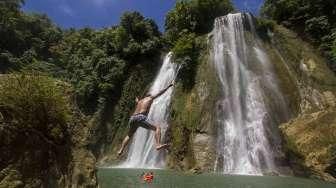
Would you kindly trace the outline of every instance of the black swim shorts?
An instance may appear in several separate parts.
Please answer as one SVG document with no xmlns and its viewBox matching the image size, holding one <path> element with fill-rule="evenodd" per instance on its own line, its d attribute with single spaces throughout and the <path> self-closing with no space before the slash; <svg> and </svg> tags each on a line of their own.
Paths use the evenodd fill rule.
<svg viewBox="0 0 336 188">
<path fill-rule="evenodd" d="M 128 136 L 133 136 L 133 135 L 139 126 L 144 128 L 147 129 L 155 129 L 155 128 L 152 124 L 147 121 L 147 116 L 143 114 L 136 114 L 131 116 L 129 122 L 129 131 Z"/>
</svg>

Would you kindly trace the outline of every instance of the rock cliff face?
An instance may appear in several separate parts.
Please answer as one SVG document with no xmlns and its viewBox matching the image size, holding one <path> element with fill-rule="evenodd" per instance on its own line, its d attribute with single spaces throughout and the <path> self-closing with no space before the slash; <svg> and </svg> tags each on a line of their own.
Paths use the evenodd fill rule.
<svg viewBox="0 0 336 188">
<path fill-rule="evenodd" d="M 269 52 L 281 82 L 282 87 L 291 107 L 293 118 L 288 122 L 280 126 L 285 142 L 285 146 L 289 161 L 295 174 L 321 178 L 327 180 L 335 181 L 336 167 L 335 168 L 336 158 L 336 133 L 335 124 L 336 120 L 335 111 L 336 78 L 334 73 L 329 70 L 324 60 L 313 47 L 299 39 L 297 35 L 282 27 L 276 26 L 274 32 L 270 45 Z"/>
<path fill-rule="evenodd" d="M 215 160 L 216 135 L 215 108 L 217 100 L 220 95 L 220 89 L 218 79 L 216 76 L 214 68 L 211 64 L 210 57 L 210 50 L 207 46 L 207 36 L 199 37 L 199 41 L 203 42 L 204 45 L 197 62 L 197 69 L 194 87 L 190 90 L 184 90 L 180 83 L 176 86 L 172 103 L 171 124 L 168 136 L 172 143 L 172 147 L 168 161 L 168 165 L 172 168 L 186 170 L 193 169 L 194 172 L 203 171 L 208 172 L 213 171 Z"/>
<path fill-rule="evenodd" d="M 280 159 L 279 166 L 290 166 L 294 175 L 314 177 L 334 181 L 336 176 L 336 78 L 326 65 L 325 61 L 314 47 L 303 41 L 294 33 L 276 24 L 273 31 L 268 33 L 268 37 L 262 37 L 261 45 L 265 48 L 279 82 L 279 86 L 289 107 L 290 120 L 279 127 L 283 141 L 284 156 L 275 156 L 275 159 Z M 204 36 L 197 39 L 203 41 L 203 47 L 198 58 L 195 84 L 191 89 L 185 90 L 180 83 L 176 85 L 172 101 L 170 119 L 170 127 L 165 138 L 172 143 L 167 160 L 167 167 L 180 170 L 191 170 L 195 172 L 208 172 L 214 170 L 216 158 L 217 123 L 215 118 L 217 102 L 221 95 L 219 81 L 215 69 L 211 63 L 210 46 L 211 36 Z M 106 140 L 111 142 L 103 143 L 106 149 L 100 157 L 100 164 L 112 164 L 111 161 L 115 161 L 116 150 L 125 134 L 128 115 L 131 111 L 132 105 L 126 105 L 127 101 L 131 101 L 135 96 L 128 96 L 121 94 L 121 99 L 113 110 L 113 120 L 108 123 L 107 129 L 109 133 L 101 132 L 107 135 Z M 153 78 L 152 74 L 144 77 L 138 76 L 131 76 L 125 85 L 125 90 L 134 90 L 134 94 L 145 89 L 144 79 L 147 83 Z M 143 87 L 137 88 L 133 87 L 133 83 L 138 83 Z"/>
<path fill-rule="evenodd" d="M 269 34 L 269 38 L 264 40 L 263 43 L 279 81 L 280 87 L 289 106 L 291 117 L 290 121 L 279 126 L 282 135 L 284 152 L 286 156 L 275 156 L 282 159 L 281 163 L 285 163 L 291 167 L 294 175 L 320 178 L 326 180 L 335 181 L 336 169 L 336 106 L 336 78 L 326 65 L 325 61 L 315 49 L 292 32 L 280 26 L 275 26 L 273 32 Z M 218 81 L 214 69 L 210 63 L 209 44 L 201 53 L 199 60 L 195 86 L 189 91 L 185 91 L 177 85 L 172 105 L 170 140 L 172 140 L 172 149 L 168 159 L 169 167 L 182 170 L 203 171 L 213 171 L 215 159 L 216 134 L 215 109 L 217 100 L 220 96 Z"/>
</svg>

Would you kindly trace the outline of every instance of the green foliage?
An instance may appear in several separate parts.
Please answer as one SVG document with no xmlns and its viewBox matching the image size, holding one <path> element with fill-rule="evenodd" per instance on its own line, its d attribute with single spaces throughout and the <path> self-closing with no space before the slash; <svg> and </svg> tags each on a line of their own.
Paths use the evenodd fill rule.
<svg viewBox="0 0 336 188">
<path fill-rule="evenodd" d="M 311 40 L 314 44 L 319 46 L 323 53 L 327 56 L 330 61 L 330 67 L 336 72 L 336 58 L 332 48 L 333 46 L 333 42 L 336 38 L 334 32 L 336 28 L 336 1 L 332 0 L 266 0 L 262 10 L 263 15 L 275 20 L 279 23 L 281 23 L 286 26 L 297 31 L 305 37 Z"/>
<path fill-rule="evenodd" d="M 165 22 L 166 36 L 170 42 L 174 42 L 178 39 L 181 32 L 191 32 L 195 31 L 197 22 L 195 16 L 194 12 L 196 11 L 191 8 L 190 3 L 188 3 L 184 1 L 181 1 L 177 2 L 174 9 L 169 12 L 167 14 Z"/>
<path fill-rule="evenodd" d="M 333 59 L 336 63 L 336 37 L 335 37 L 335 41 L 334 39 L 332 47 L 332 53 L 331 51 Z M 336 33 L 333 34 L 336 36 L 336 34 Z"/>
<path fill-rule="evenodd" d="M 18 58 L 14 57 L 11 53 L 7 52 L 4 52 L 0 53 L 0 73 L 4 73 L 8 70 L 12 68 L 13 69 L 17 69 L 19 68 L 21 64 Z"/>
<path fill-rule="evenodd" d="M 20 7 L 24 2 L 24 0 L 3 0 L 0 2 L 0 6 L 3 7 L 4 7 L 11 10 L 18 10 L 19 7 L 20 9 Z"/>
<path fill-rule="evenodd" d="M 120 24 L 115 26 L 98 30 L 87 28 L 62 30 L 53 24 L 45 15 L 24 13 L 20 9 L 23 2 L 18 0 L 5 0 L 0 2 L 0 73 L 4 74 L 11 72 L 16 75 L 16 71 L 39 71 L 71 84 L 75 94 L 73 99 L 84 114 L 93 116 L 99 130 L 95 132 L 95 151 L 101 152 L 101 148 L 96 147 L 102 145 L 114 137 L 108 137 L 104 130 L 112 130 L 114 135 L 119 127 L 127 122 L 128 114 L 132 107 L 129 100 L 145 90 L 147 84 L 152 80 L 156 70 L 163 45 L 161 35 L 154 21 L 146 18 L 137 12 L 126 12 L 121 18 Z M 54 134 L 61 135 L 64 123 L 58 122 L 57 129 L 49 130 L 53 123 L 45 122 L 34 122 L 40 120 L 44 117 L 41 108 L 46 108 L 28 97 L 24 100 L 22 95 L 14 96 L 13 100 L 24 102 L 28 100 L 27 105 L 32 106 L 30 110 L 35 109 L 36 113 L 24 116 L 18 112 L 18 118 L 29 118 L 26 123 L 34 125 L 40 124 L 46 127 L 46 136 Z M 44 89 L 52 83 L 45 77 L 39 76 L 38 79 L 34 76 L 23 76 L 25 81 L 32 79 L 35 88 L 41 87 L 41 90 L 30 91 L 44 95 Z M 61 101 L 56 101 L 52 104 L 45 102 L 53 110 L 53 104 L 58 104 L 62 107 Z M 27 93 L 31 87 L 28 83 L 27 88 L 21 88 Z M 46 87 L 34 79 L 45 81 Z M 52 118 L 58 120 L 63 119 L 59 116 Z M 43 98 L 37 94 L 33 96 Z M 111 129 L 106 128 L 112 125 Z M 16 109 L 20 107 L 12 106 Z M 54 93 L 58 95 L 58 91 Z"/>
<path fill-rule="evenodd" d="M 185 89 L 190 89 L 194 86 L 196 70 L 197 68 L 197 64 L 198 52 L 199 50 L 196 44 L 196 35 L 192 33 L 193 34 L 185 34 L 180 37 L 177 41 L 175 45 L 172 50 L 173 54 L 174 61 L 182 66 L 179 73 L 179 79 L 182 81 L 184 90 Z"/>
<path fill-rule="evenodd" d="M 64 95 L 67 86 L 62 83 L 48 77 L 33 73 L 19 73 L 17 74 L 13 74 L 6 76 L 1 76 L 0 81 L 0 113 L 4 117 L 4 121 L 17 129 L 38 131 L 46 137 L 56 142 L 63 140 L 63 138 L 67 133 L 67 123 L 71 117 L 69 98 Z"/>
<path fill-rule="evenodd" d="M 94 42 L 103 49 L 106 49 L 106 53 L 109 54 L 122 54 L 124 49 L 127 44 L 129 40 L 127 32 L 123 27 L 118 27 L 116 28 L 108 29 L 98 32 L 94 40 L 96 41 Z"/>
<path fill-rule="evenodd" d="M 171 138 L 172 143 L 170 163 L 175 163 L 169 165 L 174 168 L 178 167 L 185 170 L 190 169 L 194 165 L 195 161 L 193 160 L 192 151 L 190 140 L 192 135 L 196 130 L 197 125 L 199 125 L 200 121 L 200 109 L 199 102 L 197 96 L 193 91 L 187 92 L 183 92 L 183 85 L 177 84 L 176 91 L 175 95 L 177 96 L 172 103 L 171 121 L 172 125 L 169 131 Z M 181 161 L 185 161 L 186 163 L 180 164 Z"/>
<path fill-rule="evenodd" d="M 193 53 L 195 49 L 195 37 L 196 37 L 194 33 L 190 34 L 186 34 L 181 36 L 176 43 L 173 49 L 172 50 L 175 58 L 189 58 L 190 60 L 190 55 L 193 54 Z M 176 62 L 180 64 L 184 62 L 177 61 Z"/>
<path fill-rule="evenodd" d="M 225 15 L 234 10 L 230 0 L 179 0 L 172 10 L 168 12 L 165 22 L 166 33 L 165 38 L 172 47 L 172 49 L 174 56 L 174 61 L 177 63 L 182 64 L 179 74 L 179 78 L 182 83 L 184 89 L 191 89 L 194 85 L 197 66 L 197 62 L 199 57 L 199 52 L 205 42 L 203 40 L 199 40 L 199 36 L 212 30 L 214 20 L 216 17 Z"/>
<path fill-rule="evenodd" d="M 128 76 L 128 70 L 147 59 L 151 59 L 160 56 L 160 49 L 162 48 L 161 35 L 156 24 L 153 20 L 144 18 L 139 12 L 126 12 L 121 18 L 120 25 L 96 31 L 89 28 L 77 30 L 72 29 L 66 30 L 62 30 L 53 24 L 47 16 L 38 14 L 31 14 L 23 13 L 20 9 L 22 1 L 13 1 L 5 0 L 0 3 L 1 22 L 0 33 L 2 40 L 0 40 L 0 73 L 6 73 L 10 71 L 25 70 L 32 70 L 44 72 L 67 81 L 74 85 L 77 102 L 81 109 L 88 114 L 92 114 L 97 111 L 100 101 L 113 100 L 118 100 L 123 83 Z"/>
<path fill-rule="evenodd" d="M 171 11 L 169 11 L 166 17 L 165 25 L 167 37 L 170 42 L 173 42 L 177 40 L 182 32 L 193 32 L 199 34 L 204 34 L 212 30 L 213 22 L 216 17 L 225 15 L 233 10 L 233 6 L 229 0 L 179 0 Z"/>
<path fill-rule="evenodd" d="M 112 100 L 118 100 L 123 83 L 129 74 L 128 70 L 146 59 L 152 59 L 158 56 L 159 52 L 162 47 L 161 37 L 157 27 L 153 21 L 149 19 L 145 19 L 142 15 L 137 12 L 127 12 L 121 18 L 121 25 L 99 31 L 95 31 L 91 29 L 87 28 L 77 31 L 67 31 L 64 35 L 62 42 L 58 45 L 53 47 L 53 53 L 58 64 L 64 67 L 66 71 L 65 75 L 76 88 L 78 104 L 86 113 L 91 114 L 95 112 L 101 101 Z"/>
<path fill-rule="evenodd" d="M 128 37 L 128 42 L 125 47 L 123 51 L 123 57 L 127 59 L 132 60 L 138 56 L 144 56 L 149 57 L 157 54 L 162 47 L 161 36 L 158 27 L 152 19 L 147 19 L 143 17 L 140 13 L 136 12 L 127 12 L 122 15 L 120 23 L 119 31 L 124 29 L 124 34 L 126 33 L 128 35 L 122 35 Z"/>
<path fill-rule="evenodd" d="M 274 21 L 262 18 L 258 18 L 257 20 L 256 18 L 256 29 L 260 36 L 264 39 L 268 39 L 268 34 L 267 36 L 268 31 L 273 31 L 275 24 L 275 22 Z"/>
<path fill-rule="evenodd" d="M 195 160 L 193 152 L 191 140 L 199 131 L 205 130 L 213 130 L 209 125 L 215 125 L 215 118 L 212 117 L 215 112 L 214 107 L 220 95 L 219 82 L 215 74 L 213 74 L 213 67 L 209 65 L 209 53 L 208 49 L 204 48 L 200 52 L 201 55 L 198 60 L 198 65 L 195 86 L 190 91 L 184 91 L 183 85 L 179 83 L 175 86 L 171 110 L 171 125 L 168 134 L 171 138 L 172 145 L 170 153 L 170 157 L 168 163 L 173 168 L 179 167 L 182 169 L 189 169 L 195 166 Z M 208 157 L 212 155 L 212 153 L 208 153 Z M 206 133 L 211 135 L 211 131 Z"/>
<path fill-rule="evenodd" d="M 321 16 L 319 17 L 314 17 L 310 19 L 306 20 L 305 25 L 306 25 L 305 30 L 306 33 L 310 34 L 310 35 L 314 40 L 318 40 L 322 39 L 323 36 L 328 35 L 328 34 L 330 31 L 330 25 L 326 16 Z"/>
<path fill-rule="evenodd" d="M 34 52 L 34 58 L 47 61 L 51 54 L 52 53 L 48 50 L 62 38 L 62 31 L 54 25 L 46 15 L 32 14 L 25 14 L 20 11 L 20 6 L 23 1 L 10 1 L 6 0 L 1 2 L 0 3 L 0 16 L 1 14 L 0 23 L 0 34 L 1 38 L 0 43 L 0 52 L 1 56 L 6 56 L 11 58 L 0 59 L 1 60 L 0 64 L 6 64 L 0 67 L 0 72 L 6 72 L 12 69 L 17 70 L 29 63 L 31 63 L 20 57 L 28 53 Z"/>
<path fill-rule="evenodd" d="M 138 12 L 126 12 L 121 16 L 120 26 L 124 28 L 136 42 L 143 42 L 153 36 L 159 36 L 160 34 L 157 26 L 154 21 L 150 19 L 146 19 Z"/>
</svg>

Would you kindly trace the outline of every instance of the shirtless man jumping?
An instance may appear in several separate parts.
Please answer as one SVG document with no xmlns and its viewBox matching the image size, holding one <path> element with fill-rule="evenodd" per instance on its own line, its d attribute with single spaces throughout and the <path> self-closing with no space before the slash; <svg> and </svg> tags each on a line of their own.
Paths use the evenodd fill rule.
<svg viewBox="0 0 336 188">
<path fill-rule="evenodd" d="M 154 125 L 153 125 L 147 121 L 147 115 L 154 99 L 160 96 L 168 90 L 174 84 L 170 84 L 168 87 L 162 90 L 155 95 L 149 95 L 151 94 L 146 95 L 143 99 L 139 100 L 137 96 L 136 99 L 136 108 L 133 114 L 130 118 L 129 123 L 129 130 L 128 134 L 124 139 L 121 146 L 120 150 L 118 152 L 118 156 L 121 155 L 124 149 L 136 131 L 139 126 L 149 130 L 155 131 L 155 135 L 156 149 L 159 150 L 169 145 L 167 144 L 162 144 L 160 143 L 161 135 L 161 130 L 160 126 Z"/>
</svg>

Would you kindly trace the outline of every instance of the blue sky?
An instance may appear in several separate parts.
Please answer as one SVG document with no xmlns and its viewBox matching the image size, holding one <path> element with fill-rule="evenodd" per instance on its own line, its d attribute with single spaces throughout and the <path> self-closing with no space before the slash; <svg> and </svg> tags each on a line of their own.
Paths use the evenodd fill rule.
<svg viewBox="0 0 336 188">
<path fill-rule="evenodd" d="M 163 31 L 164 25 L 164 18 L 166 14 L 175 4 L 175 0 L 26 0 L 25 4 L 23 8 L 24 11 L 44 13 L 48 15 L 53 21 L 63 28 L 76 27 L 74 28 L 90 27 L 97 28 L 108 27 L 119 23 L 119 19 L 123 12 L 128 11 L 139 11 L 146 17 L 154 19 L 159 26 L 161 31 Z M 259 8 L 263 1 L 264 0 L 233 0 L 234 3 L 237 9 L 244 11 L 247 10 L 257 14 Z"/>
</svg>

